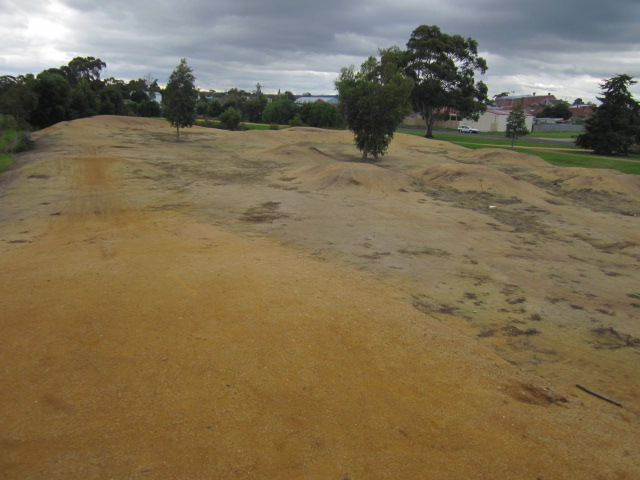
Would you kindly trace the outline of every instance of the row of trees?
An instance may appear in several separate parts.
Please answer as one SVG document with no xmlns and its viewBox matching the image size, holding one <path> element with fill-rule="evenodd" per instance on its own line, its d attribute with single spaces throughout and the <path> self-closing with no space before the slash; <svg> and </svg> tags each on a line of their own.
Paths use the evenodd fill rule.
<svg viewBox="0 0 640 480">
<path fill-rule="evenodd" d="M 565 101 L 561 101 L 555 105 L 545 107 L 540 113 L 536 114 L 536 118 L 561 118 L 564 120 L 570 119 L 573 115 L 569 107 L 570 107 L 569 103 Z"/>
<path fill-rule="evenodd" d="M 426 137 L 432 138 L 432 124 L 439 119 L 446 119 L 452 111 L 464 118 L 476 118 L 486 109 L 488 89 L 484 83 L 474 81 L 475 72 L 484 74 L 487 69 L 486 61 L 478 55 L 478 46 L 475 40 L 441 32 L 437 26 L 422 25 L 413 31 L 404 51 L 396 47 L 378 51 L 380 59 L 370 56 L 357 71 L 353 66 L 343 68 L 335 84 L 349 129 L 353 131 L 357 148 L 361 151 L 364 161 L 370 153 L 375 158 L 384 154 L 398 125 L 410 109 L 421 114 L 426 126 Z M 576 144 L 602 155 L 625 156 L 640 149 L 640 105 L 629 92 L 629 87 L 637 83 L 630 75 L 622 74 L 607 80 L 601 86 L 603 95 L 597 99 L 602 103 L 587 122 L 585 133 L 578 136 Z M 521 108 L 515 108 L 508 117 L 506 136 L 513 140 L 529 133 L 525 124 L 525 115 Z M 565 102 L 542 113 L 547 115 L 569 118 L 571 114 Z"/>
<path fill-rule="evenodd" d="M 241 121 L 286 124 L 290 123 L 339 128 L 344 126 L 345 122 L 340 112 L 327 103 L 299 105 L 295 103 L 296 96 L 288 91 L 276 97 L 263 95 L 260 90 L 252 94 L 243 90 L 232 89 L 223 96 L 214 92 L 202 92 L 196 89 L 194 75 L 184 59 L 170 77 L 164 95 L 181 97 L 161 104 L 155 99 L 161 91 L 157 80 L 149 76 L 127 82 L 113 78 L 101 78 L 102 71 L 106 68 L 106 63 L 95 57 L 76 57 L 66 65 L 45 70 L 37 75 L 27 74 L 14 77 L 7 75 L 0 77 L 0 112 L 13 116 L 21 129 L 41 129 L 62 121 L 102 114 L 131 115 L 154 117 L 165 115 L 176 116 L 175 109 L 183 109 L 182 115 L 192 116 L 191 125 L 196 115 L 206 119 L 222 117 L 229 128 L 236 128 Z M 185 84 L 174 92 L 175 82 Z"/>
<path fill-rule="evenodd" d="M 210 98 L 207 93 L 201 92 L 200 97 L 196 105 L 196 114 L 200 117 L 205 119 L 221 117 L 227 110 L 231 109 L 240 114 L 241 121 L 256 123 L 264 123 L 281 125 L 294 124 L 301 124 L 318 127 L 337 128 L 344 127 L 345 121 L 339 110 L 327 103 L 320 101 L 312 103 L 305 103 L 299 104 L 295 102 L 296 97 L 290 91 L 276 96 L 260 94 L 252 94 L 232 89 L 227 94 L 226 98 L 222 102 L 217 98 Z"/>
<path fill-rule="evenodd" d="M 398 125 L 410 109 L 420 113 L 425 122 L 427 138 L 433 138 L 432 129 L 435 120 L 448 118 L 452 111 L 465 118 L 478 118 L 479 114 L 486 110 L 488 88 L 483 82 L 475 80 L 475 73 L 485 74 L 487 67 L 486 61 L 478 55 L 478 44 L 474 39 L 443 33 L 436 25 L 421 25 L 413 31 L 406 45 L 406 50 L 394 47 L 378 51 L 380 59 L 369 57 L 357 71 L 353 66 L 343 68 L 335 84 L 349 129 L 354 132 L 356 145 L 366 160 L 369 153 L 375 158 L 384 154 Z"/>
<path fill-rule="evenodd" d="M 200 92 L 196 89 L 194 73 L 184 57 L 170 76 L 166 87 L 163 92 L 163 114 L 176 129 L 177 138 L 179 142 L 179 130 L 193 125 L 197 116 L 208 118 L 218 118 L 224 127 L 234 131 L 242 121 L 283 125 L 306 125 L 324 128 L 343 128 L 346 122 L 340 110 L 323 101 L 299 104 L 294 101 L 296 97 L 290 92 L 269 99 L 258 90 L 255 95 L 251 96 L 245 92 L 234 89 L 228 92 L 223 104 L 216 98 L 212 98 L 205 92 Z"/>
<path fill-rule="evenodd" d="M 484 74 L 487 69 L 486 61 L 479 56 L 477 41 L 444 33 L 436 26 L 422 25 L 413 31 L 404 51 L 397 47 L 379 50 L 379 58 L 369 57 L 357 71 L 354 66 L 343 68 L 335 83 L 341 104 L 340 110 L 325 102 L 297 104 L 291 91 L 270 99 L 258 90 L 254 95 L 235 89 L 231 90 L 222 101 L 196 89 L 193 72 L 184 58 L 172 74 L 164 91 L 162 108 L 155 98 L 160 89 L 155 78 L 147 77 L 127 82 L 113 78 L 101 79 L 101 73 L 107 64 L 95 57 L 76 57 L 67 65 L 46 70 L 37 75 L 0 76 L 0 112 L 12 115 L 20 127 L 44 128 L 57 122 L 99 114 L 121 114 L 147 116 L 166 116 L 177 130 L 194 124 L 196 116 L 217 117 L 229 128 L 234 129 L 242 121 L 326 127 L 348 127 L 354 132 L 356 144 L 365 160 L 370 153 L 376 158 L 384 154 L 400 121 L 411 110 L 419 112 L 425 121 L 426 137 L 431 138 L 433 123 L 453 112 L 465 118 L 477 118 L 488 102 L 486 84 L 473 78 L 476 73 Z M 627 89 L 636 82 L 629 75 L 620 75 L 604 82 L 602 102 L 586 125 L 586 132 L 578 137 L 577 145 L 593 149 L 597 154 L 626 155 L 640 145 L 640 108 Z M 508 129 L 508 136 L 524 134 L 520 112 L 515 112 Z"/>
<path fill-rule="evenodd" d="M 263 113 L 270 100 L 273 100 L 273 96 L 264 95 L 258 87 L 255 92 L 251 93 L 241 89 L 233 88 L 226 93 L 206 92 L 200 92 L 200 97 L 196 106 L 196 111 L 199 116 L 205 118 L 215 118 L 227 110 L 233 108 L 240 112 L 243 120 L 249 122 L 259 123 L 263 121 Z M 296 97 L 292 92 L 287 91 L 283 94 L 280 94 L 275 98 L 295 101 Z"/>
<path fill-rule="evenodd" d="M 15 77 L 7 75 L 0 77 L 0 112 L 12 115 L 21 127 L 44 128 L 58 122 L 100 114 L 131 114 L 143 116 L 160 116 L 160 105 L 155 100 L 155 95 L 160 92 L 156 79 L 148 77 L 128 82 L 112 78 L 102 79 L 101 74 L 106 65 L 101 59 L 92 57 L 76 57 L 66 65 L 45 70 L 37 75 L 28 74 Z"/>
</svg>

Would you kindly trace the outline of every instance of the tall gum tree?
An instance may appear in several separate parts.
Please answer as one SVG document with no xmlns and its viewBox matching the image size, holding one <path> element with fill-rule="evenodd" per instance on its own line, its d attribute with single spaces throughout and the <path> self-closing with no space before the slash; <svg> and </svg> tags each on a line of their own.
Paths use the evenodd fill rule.
<svg viewBox="0 0 640 480">
<path fill-rule="evenodd" d="M 187 64 L 186 58 L 183 58 L 170 76 L 166 87 L 164 90 L 162 100 L 165 116 L 172 126 L 176 128 L 177 135 L 176 140 L 180 142 L 180 128 L 190 127 L 194 124 L 196 117 L 196 106 L 199 96 L 197 89 L 195 87 L 195 77 L 191 69 Z"/>
<path fill-rule="evenodd" d="M 482 81 L 476 82 L 474 77 L 476 72 L 484 74 L 488 68 L 485 60 L 478 55 L 478 43 L 474 39 L 444 33 L 435 25 L 421 25 L 413 31 L 407 44 L 406 61 L 406 71 L 415 83 L 411 98 L 414 109 L 419 112 L 425 121 L 427 138 L 433 138 L 432 129 L 434 122 L 439 119 L 447 119 L 452 112 L 462 118 L 478 118 L 479 114 L 486 110 L 488 88 Z"/>
</svg>

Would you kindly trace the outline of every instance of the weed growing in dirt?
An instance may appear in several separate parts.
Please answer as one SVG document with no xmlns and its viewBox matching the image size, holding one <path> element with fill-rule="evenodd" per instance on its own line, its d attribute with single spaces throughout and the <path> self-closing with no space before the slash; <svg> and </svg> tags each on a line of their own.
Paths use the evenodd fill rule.
<svg viewBox="0 0 640 480">
<path fill-rule="evenodd" d="M 627 334 L 621 333 L 616 330 L 612 327 L 598 327 L 590 331 L 595 338 L 592 342 L 588 342 L 594 347 L 592 348 L 601 349 L 613 350 L 621 348 L 630 347 L 636 348 L 640 347 L 640 339 Z"/>
<path fill-rule="evenodd" d="M 242 221 L 256 223 L 271 223 L 275 220 L 288 217 L 288 215 L 278 211 L 280 207 L 280 202 L 269 201 L 250 208 L 242 214 L 241 219 Z"/>
</svg>

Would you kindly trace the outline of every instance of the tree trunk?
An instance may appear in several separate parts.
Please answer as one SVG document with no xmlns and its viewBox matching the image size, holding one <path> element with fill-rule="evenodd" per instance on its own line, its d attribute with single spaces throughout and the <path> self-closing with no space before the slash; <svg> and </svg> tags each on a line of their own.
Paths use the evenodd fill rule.
<svg viewBox="0 0 640 480">
<path fill-rule="evenodd" d="M 425 134 L 425 138 L 433 139 L 434 138 L 432 132 L 432 123 L 427 123 L 427 130 Z"/>
<path fill-rule="evenodd" d="M 434 120 L 434 118 L 433 113 L 431 109 L 425 109 L 425 111 L 421 111 L 421 114 L 425 122 L 426 129 L 425 138 L 428 138 L 433 139 L 432 128 Z"/>
<path fill-rule="evenodd" d="M 177 140 L 175 141 L 180 142 L 180 140 L 179 127 L 176 127 L 177 135 Z"/>
</svg>

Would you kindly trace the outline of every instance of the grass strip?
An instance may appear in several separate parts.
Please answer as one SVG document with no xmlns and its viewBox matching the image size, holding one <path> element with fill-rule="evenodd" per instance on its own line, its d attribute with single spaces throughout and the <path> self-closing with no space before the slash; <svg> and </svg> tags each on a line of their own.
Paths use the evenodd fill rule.
<svg viewBox="0 0 640 480">
<path fill-rule="evenodd" d="M 12 128 L 5 128 L 0 131 L 0 152 L 6 152 L 9 150 L 9 146 L 12 144 L 17 132 Z M 5 170 L 11 166 L 12 162 L 12 156 L 8 153 L 0 153 L 0 172 Z"/>
<path fill-rule="evenodd" d="M 511 149 L 511 140 L 496 138 L 461 137 L 460 135 L 443 133 L 436 135 L 436 140 L 447 141 L 470 149 L 493 148 L 500 148 L 535 155 L 551 164 L 558 166 L 569 167 L 612 169 L 623 173 L 640 175 L 640 155 L 635 154 L 628 157 L 608 157 L 595 155 L 570 143 L 564 144 L 518 140 L 515 147 Z M 399 129 L 398 132 L 421 136 L 425 135 L 423 131 L 408 129 Z M 560 132 L 574 134 L 576 132 Z"/>
<path fill-rule="evenodd" d="M 5 128 L 0 130 L 0 151 L 7 152 L 11 147 L 14 140 L 16 136 L 17 132 L 14 128 Z"/>
<path fill-rule="evenodd" d="M 12 163 L 12 159 L 11 155 L 8 154 L 0 153 L 0 172 L 5 170 L 10 167 Z"/>
</svg>

